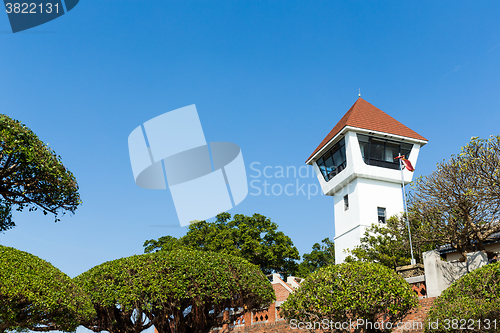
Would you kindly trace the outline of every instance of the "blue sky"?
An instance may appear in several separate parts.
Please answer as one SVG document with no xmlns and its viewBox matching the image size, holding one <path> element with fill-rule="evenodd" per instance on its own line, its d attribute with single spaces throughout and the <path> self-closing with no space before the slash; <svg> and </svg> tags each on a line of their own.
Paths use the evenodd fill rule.
<svg viewBox="0 0 500 333">
<path fill-rule="evenodd" d="M 43 258 L 73 277 L 102 262 L 143 252 L 142 242 L 166 235 L 183 236 L 187 230 L 180 227 L 169 191 L 144 190 L 135 185 L 128 155 L 127 138 L 133 129 L 156 115 L 195 103 L 208 141 L 235 142 L 241 147 L 249 178 L 283 186 L 289 183 L 305 186 L 305 194 L 267 196 L 251 187 L 247 198 L 229 213 L 268 215 L 291 238 L 302 254 L 310 251 L 313 244 L 328 236 L 334 238 L 333 199 L 320 195 L 307 196 L 307 187 L 318 183 L 309 170 L 309 178 L 254 178 L 265 166 L 302 167 L 306 159 L 357 98 L 359 87 L 363 98 L 427 138 L 430 142 L 421 150 L 415 176 L 430 174 L 438 162 L 457 152 L 473 136 L 487 137 L 500 132 L 500 1 L 418 1 L 104 1 L 86 0 L 62 17 L 41 26 L 12 35 L 6 13 L 0 16 L 0 111 L 27 125 L 56 151 L 77 178 L 83 203 L 74 216 L 66 215 L 57 223 L 40 212 L 15 213 L 16 228 L 0 235 L 0 244 L 15 247 Z"/>
</svg>

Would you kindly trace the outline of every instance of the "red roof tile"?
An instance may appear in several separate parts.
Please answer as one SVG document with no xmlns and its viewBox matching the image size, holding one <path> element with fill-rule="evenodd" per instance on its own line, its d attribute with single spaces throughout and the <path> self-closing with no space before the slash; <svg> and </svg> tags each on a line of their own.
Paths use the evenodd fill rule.
<svg viewBox="0 0 500 333">
<path fill-rule="evenodd" d="M 384 112 L 366 101 L 360 97 L 351 107 L 320 144 L 311 155 L 306 162 L 310 160 L 314 155 L 345 127 L 347 126 L 386 133 L 410 138 L 427 141 L 425 138 L 401 123 Z"/>
</svg>

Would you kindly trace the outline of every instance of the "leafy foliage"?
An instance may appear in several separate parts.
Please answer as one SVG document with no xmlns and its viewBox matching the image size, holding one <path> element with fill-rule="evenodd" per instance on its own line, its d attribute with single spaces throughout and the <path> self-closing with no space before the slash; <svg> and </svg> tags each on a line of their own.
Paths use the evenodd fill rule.
<svg viewBox="0 0 500 333">
<path fill-rule="evenodd" d="M 38 331 L 58 330 L 69 331 L 75 330 L 82 320 L 94 315 L 94 310 L 86 294 L 72 282 L 70 278 L 49 263 L 33 255 L 10 247 L 0 246 L 0 332 L 17 329 L 27 329 Z"/>
<path fill-rule="evenodd" d="M 298 290 L 288 298 L 282 306 L 282 310 L 286 318 L 305 323 L 322 322 L 326 319 L 329 321 L 341 323 L 360 320 L 373 323 L 384 316 L 389 322 L 396 322 L 403 318 L 412 308 L 418 304 L 418 299 L 406 281 L 392 270 L 380 264 L 360 262 L 326 266 L 320 269 L 309 276 Z M 370 327 L 356 327 L 362 331 L 371 332 Z M 324 332 L 335 331 L 330 324 Z M 349 327 L 343 331 L 351 332 Z"/>
<path fill-rule="evenodd" d="M 334 243 L 328 238 L 322 239 L 322 244 L 316 243 L 313 245 L 311 253 L 307 253 L 303 255 L 303 260 L 298 266 L 297 272 L 296 274 L 298 277 L 305 278 L 318 269 L 325 266 L 335 264 L 335 260 Z"/>
<path fill-rule="evenodd" d="M 369 262 L 378 262 L 394 270 L 400 266 L 409 265 L 411 261 L 411 254 L 409 241 L 408 228 L 405 221 L 402 217 L 394 216 L 387 220 L 386 225 L 374 224 L 367 228 L 361 240 L 361 244 L 350 251 L 351 255 L 346 258 L 346 262 L 352 262 L 357 260 Z M 423 263 L 422 253 L 435 248 L 436 243 L 432 243 L 426 242 L 427 236 L 427 231 L 421 223 L 417 219 L 412 219 L 410 223 L 410 229 L 412 237 L 412 243 L 415 257 L 417 262 Z"/>
<path fill-rule="evenodd" d="M 7 201 L 0 201 L 0 232 L 2 232 L 10 229 L 14 227 L 15 223 L 13 222 L 12 217 L 11 204 Z"/>
<path fill-rule="evenodd" d="M 182 242 L 178 239 L 172 236 L 167 235 L 167 236 L 160 237 L 158 240 L 149 240 L 144 243 L 144 252 L 146 253 L 150 253 L 158 251 L 171 251 L 179 248 L 183 246 Z"/>
<path fill-rule="evenodd" d="M 152 258 L 145 256 L 133 256 L 107 262 L 93 268 L 74 278 L 75 283 L 88 293 L 96 312 L 94 317 L 81 324 L 95 332 L 108 331 L 112 333 L 140 332 L 150 327 L 153 324 L 144 318 L 144 311 L 150 308 L 150 296 L 145 292 L 147 283 L 154 283 L 155 275 L 151 269 L 149 277 L 142 269 L 151 267 Z"/>
<path fill-rule="evenodd" d="M 445 290 L 435 301 L 427 316 L 425 327 L 427 332 L 463 332 L 465 328 L 469 332 L 500 332 L 500 262 L 486 265 L 475 270 L 462 277 Z"/>
<path fill-rule="evenodd" d="M 170 250 L 178 246 L 182 246 L 200 250 L 213 251 L 241 257 L 260 267 L 265 274 L 279 272 L 285 275 L 293 275 L 297 265 L 295 261 L 300 259 L 299 253 L 290 238 L 281 231 L 277 231 L 278 225 L 262 215 L 256 213 L 251 217 L 239 214 L 235 215 L 232 220 L 230 213 L 222 213 L 216 216 L 216 222 L 201 221 L 190 225 L 186 235 L 179 239 L 169 236 L 162 237 L 158 240 L 149 240 L 144 243 L 145 252 L 151 252 L 161 250 Z"/>
<path fill-rule="evenodd" d="M 10 229 L 15 225 L 10 212 L 13 205 L 20 211 L 27 207 L 30 211 L 40 208 L 45 214 L 50 213 L 54 214 L 57 222 L 59 213 L 66 211 L 74 212 L 81 203 L 76 180 L 72 173 L 64 167 L 59 156 L 39 139 L 30 129 L 16 120 L 12 119 L 5 115 L 0 115 L 0 227 L 0 231 Z"/>
<path fill-rule="evenodd" d="M 112 333 L 140 332 L 153 324 L 159 332 L 208 332 L 212 326 L 221 324 L 221 317 L 217 317 L 225 308 L 241 308 L 247 310 L 266 305 L 274 300 L 274 292 L 268 280 L 256 266 L 241 258 L 205 251 L 197 251 L 189 249 L 177 249 L 123 258 L 101 264 L 76 277 L 75 281 L 89 293 L 97 313 L 91 321 L 85 322 L 84 326 L 96 332 L 106 330 Z"/>
<path fill-rule="evenodd" d="M 420 221 L 429 232 L 427 240 L 431 242 L 443 242 L 449 244 L 464 256 L 469 252 L 484 250 L 484 243 L 490 235 L 500 231 L 500 172 L 500 135 L 487 140 L 474 138 L 464 147 L 459 155 L 453 155 L 449 161 L 439 163 L 436 170 L 428 176 L 419 178 L 414 185 L 414 190 L 410 197 L 410 209 L 412 213 L 412 218 Z"/>
</svg>

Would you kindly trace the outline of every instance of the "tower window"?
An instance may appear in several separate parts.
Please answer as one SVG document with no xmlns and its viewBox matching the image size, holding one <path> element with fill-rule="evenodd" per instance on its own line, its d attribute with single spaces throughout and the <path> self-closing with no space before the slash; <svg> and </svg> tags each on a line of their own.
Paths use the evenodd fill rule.
<svg viewBox="0 0 500 333">
<path fill-rule="evenodd" d="M 343 197 L 344 201 L 344 209 L 345 211 L 349 209 L 349 204 L 348 195 L 346 195 Z"/>
<path fill-rule="evenodd" d="M 386 208 L 381 207 L 377 207 L 378 218 L 378 222 L 381 223 L 386 223 Z"/>
<path fill-rule="evenodd" d="M 345 169 L 346 165 L 345 139 L 343 138 L 331 148 L 322 156 L 316 161 L 316 162 L 324 177 L 327 182 L 343 170 Z"/>
<path fill-rule="evenodd" d="M 400 154 L 408 158 L 413 145 L 408 143 L 398 142 L 384 139 L 367 136 L 368 135 L 357 134 L 358 141 L 363 159 L 366 164 L 387 168 L 399 170 L 400 167 L 399 162 L 396 158 Z"/>
</svg>

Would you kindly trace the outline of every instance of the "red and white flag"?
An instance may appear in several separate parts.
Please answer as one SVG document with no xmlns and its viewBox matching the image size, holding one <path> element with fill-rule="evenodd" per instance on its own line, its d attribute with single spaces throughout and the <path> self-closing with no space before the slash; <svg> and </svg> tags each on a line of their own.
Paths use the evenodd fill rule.
<svg viewBox="0 0 500 333">
<path fill-rule="evenodd" d="M 405 168 L 409 171 L 413 172 L 415 170 L 410 161 L 406 159 L 404 155 L 401 155 L 395 158 L 396 159 L 401 159 L 402 162 Z"/>
</svg>

